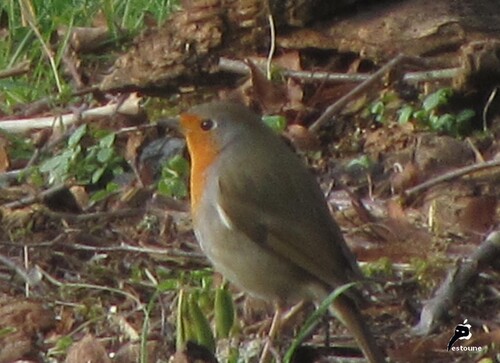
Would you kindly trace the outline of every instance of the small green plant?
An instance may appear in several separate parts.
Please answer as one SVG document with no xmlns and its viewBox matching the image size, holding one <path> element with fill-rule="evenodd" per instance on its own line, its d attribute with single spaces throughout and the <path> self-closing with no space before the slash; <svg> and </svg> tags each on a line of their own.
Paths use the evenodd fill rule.
<svg viewBox="0 0 500 363">
<path fill-rule="evenodd" d="M 442 112 L 442 108 L 448 106 L 453 95 L 453 90 L 450 88 L 443 88 L 426 96 L 419 105 L 401 104 L 401 100 L 399 100 L 399 108 L 397 111 L 399 124 L 403 124 L 413 120 L 422 126 L 436 132 L 440 132 L 454 136 L 461 136 L 468 132 L 471 128 L 471 121 L 475 115 L 474 111 L 470 109 L 464 109 L 457 113 L 452 113 Z M 394 97 L 383 96 L 372 104 L 369 110 L 371 115 L 379 122 L 386 123 L 388 116 L 388 110 L 393 110 L 395 102 Z"/>
<path fill-rule="evenodd" d="M 62 183 L 73 178 L 77 183 L 85 185 L 95 185 L 102 182 L 105 176 L 114 177 L 124 172 L 123 167 L 125 160 L 114 150 L 115 134 L 102 130 L 98 130 L 92 134 L 89 131 L 87 125 L 82 125 L 76 129 L 74 133 L 69 137 L 66 147 L 58 154 L 46 160 L 40 165 L 39 170 L 42 173 L 48 175 L 49 184 Z M 104 192 L 97 195 L 97 199 L 102 199 L 103 195 L 107 195 L 115 191 L 118 187 L 117 183 L 110 182 L 105 185 Z M 86 138 L 85 143 L 89 142 L 91 146 L 87 147 L 83 145 L 84 136 Z"/>
<path fill-rule="evenodd" d="M 62 337 L 58 339 L 54 347 L 50 348 L 47 353 L 48 358 L 49 357 L 60 357 L 65 355 L 73 343 L 73 339 L 69 336 L 62 336 Z"/>
<path fill-rule="evenodd" d="M 446 266 L 446 262 L 439 258 L 423 259 L 415 257 L 410 259 L 410 264 L 411 268 L 414 272 L 414 277 L 416 281 L 423 289 L 428 290 L 434 288 L 436 281 L 436 275 L 441 274 Z"/>
<path fill-rule="evenodd" d="M 423 100 L 421 109 L 415 111 L 412 115 L 418 121 L 425 126 L 429 127 L 432 131 L 441 132 L 455 136 L 463 135 L 465 133 L 470 129 L 470 121 L 475 115 L 474 111 L 470 109 L 465 109 L 456 114 L 446 113 L 441 113 L 440 108 L 449 104 L 450 100 L 453 95 L 453 90 L 450 88 L 443 88 L 429 95 Z"/>
<path fill-rule="evenodd" d="M 30 140 L 24 137 L 6 132 L 0 129 L 0 138 L 5 138 L 7 141 L 9 146 L 8 150 L 9 154 L 9 158 L 12 163 L 12 161 L 25 160 L 23 161 L 29 160 L 32 156 L 35 148 L 34 147 Z"/>
<path fill-rule="evenodd" d="M 393 266 L 392 261 L 386 257 L 382 257 L 377 260 L 366 264 L 362 268 L 364 275 L 368 277 L 383 276 L 393 275 Z"/>
<path fill-rule="evenodd" d="M 401 101 L 398 96 L 395 92 L 385 92 L 380 98 L 371 104 L 369 108 L 369 112 L 374 118 L 376 122 L 380 123 L 385 124 L 389 121 L 390 117 L 390 112 L 400 107 Z"/>
<path fill-rule="evenodd" d="M 214 290 L 212 287 L 212 277 L 206 277 L 201 279 L 201 286 L 197 287 L 187 287 L 183 288 L 179 291 L 177 307 L 177 323 L 176 344 L 178 350 L 182 350 L 185 345 L 188 341 L 192 341 L 204 346 L 212 352 L 215 352 L 216 348 L 217 339 L 223 339 L 229 337 L 235 325 L 235 311 L 234 304 L 231 293 L 226 286 L 219 287 Z M 190 274 L 191 278 L 197 278 Z M 213 324 L 214 330 L 211 329 Z"/>
<path fill-rule="evenodd" d="M 365 155 L 361 155 L 360 157 L 353 159 L 346 165 L 346 169 L 348 170 L 352 170 L 356 169 L 368 171 L 371 170 L 375 163 L 369 156 Z"/>
<path fill-rule="evenodd" d="M 189 171 L 189 164 L 186 159 L 179 155 L 176 155 L 167 161 L 167 162 L 162 169 L 161 176 L 158 186 L 158 192 L 163 195 L 170 197 L 183 198 L 187 196 L 187 189 L 186 182 Z"/>
<path fill-rule="evenodd" d="M 287 125 L 287 122 L 285 117 L 280 115 L 267 115 L 262 117 L 262 121 L 268 126 L 275 131 L 275 132 L 280 133 L 284 131 Z"/>
</svg>

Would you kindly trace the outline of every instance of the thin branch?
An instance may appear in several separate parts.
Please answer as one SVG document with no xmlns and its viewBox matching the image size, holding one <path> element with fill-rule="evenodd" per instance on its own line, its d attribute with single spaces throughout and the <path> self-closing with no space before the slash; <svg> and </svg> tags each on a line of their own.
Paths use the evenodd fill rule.
<svg viewBox="0 0 500 363">
<path fill-rule="evenodd" d="M 18 208 L 39 202 L 45 198 L 49 196 L 59 192 L 68 187 L 63 184 L 58 184 L 38 193 L 35 195 L 29 196 L 16 201 L 4 204 L 2 206 L 9 209 Z"/>
<path fill-rule="evenodd" d="M 30 67 L 30 62 L 26 60 L 13 67 L 0 71 L 0 79 L 22 75 L 28 72 Z"/>
<path fill-rule="evenodd" d="M 0 254 L 0 263 L 6 266 L 10 269 L 14 271 L 18 276 L 22 278 L 26 285 L 33 286 L 37 285 L 41 281 L 36 274 L 33 274 L 26 269 L 16 263 L 4 255 Z"/>
<path fill-rule="evenodd" d="M 465 290 L 470 288 L 470 281 L 484 268 L 499 258 L 500 252 L 500 231 L 495 231 L 490 233 L 480 246 L 476 250 L 470 258 L 461 260 L 448 274 L 444 281 L 435 293 L 433 298 L 426 303 L 422 310 L 419 323 L 413 329 L 414 333 L 420 335 L 427 335 L 433 332 L 439 325 L 439 323 L 449 310 L 455 306 Z"/>
<path fill-rule="evenodd" d="M 344 83 L 351 82 L 356 83 L 365 81 L 373 76 L 369 74 L 356 74 L 336 73 L 320 71 L 300 71 L 285 69 L 280 69 L 280 73 L 284 76 L 299 79 L 305 82 L 317 82 L 317 81 L 333 83 Z M 453 78 L 461 68 L 447 68 L 445 69 L 415 72 L 408 72 L 403 75 L 403 80 L 415 82 L 422 81 L 428 81 L 440 79 L 446 79 Z M 242 61 L 221 57 L 218 64 L 219 70 L 238 74 L 246 75 L 250 74 L 250 70 L 247 64 Z M 255 64 L 264 70 L 266 68 L 256 60 Z"/>
<path fill-rule="evenodd" d="M 76 243 L 72 243 L 70 244 L 65 244 L 65 247 L 77 250 L 80 250 L 96 252 L 129 252 L 149 254 L 160 255 L 165 255 L 172 258 L 183 258 L 195 260 L 199 262 L 206 262 L 207 260 L 204 254 L 195 252 L 190 252 L 179 250 L 175 250 L 163 248 L 145 247 L 141 247 L 130 245 L 123 243 L 119 245 L 115 246 L 110 246 L 106 247 L 100 246 L 92 246 Z"/>
<path fill-rule="evenodd" d="M 328 107 L 325 111 L 308 129 L 312 132 L 317 132 L 321 126 L 330 121 L 336 113 L 342 109 L 351 101 L 358 97 L 382 78 L 385 74 L 398 65 L 408 60 L 409 58 L 402 55 L 398 55 L 381 68 L 370 77 L 356 87 L 338 100 L 332 105 Z"/>
<path fill-rule="evenodd" d="M 39 267 L 38 268 L 41 273 L 46 279 L 50 283 L 60 288 L 80 288 L 97 290 L 101 291 L 105 291 L 113 293 L 127 297 L 134 301 L 137 305 L 137 308 L 145 312 L 145 308 L 143 303 L 135 296 L 129 293 L 124 290 L 119 289 L 110 287 L 91 284 L 83 283 L 67 283 L 58 281 L 58 280 Z"/>
<path fill-rule="evenodd" d="M 13 133 L 22 133 L 34 129 L 38 129 L 51 127 L 66 126 L 76 122 L 81 119 L 84 120 L 96 117 L 100 117 L 111 116 L 117 113 L 132 115 L 138 115 L 140 108 L 139 103 L 141 99 L 134 93 L 129 96 L 123 103 L 119 104 L 114 103 L 104 106 L 86 110 L 77 115 L 74 113 L 70 113 L 58 116 L 53 116 L 37 118 L 0 121 L 0 129 Z"/>
<path fill-rule="evenodd" d="M 403 193 L 405 198 L 410 198 L 421 192 L 426 190 L 436 185 L 462 176 L 468 174 L 490 168 L 500 167 L 500 160 L 491 160 L 483 163 L 479 163 L 467 166 L 457 169 L 451 171 L 424 182 L 414 187 L 407 190 Z"/>
</svg>

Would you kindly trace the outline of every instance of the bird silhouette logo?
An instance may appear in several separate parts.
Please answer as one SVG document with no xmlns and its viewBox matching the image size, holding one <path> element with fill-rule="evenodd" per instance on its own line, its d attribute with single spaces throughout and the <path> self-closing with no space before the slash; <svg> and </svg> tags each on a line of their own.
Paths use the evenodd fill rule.
<svg viewBox="0 0 500 363">
<path fill-rule="evenodd" d="M 472 336 L 470 329 L 471 331 L 471 325 L 467 323 L 467 319 L 465 319 L 463 323 L 456 326 L 454 333 L 448 344 L 447 349 L 449 351 L 457 340 L 470 339 Z"/>
</svg>

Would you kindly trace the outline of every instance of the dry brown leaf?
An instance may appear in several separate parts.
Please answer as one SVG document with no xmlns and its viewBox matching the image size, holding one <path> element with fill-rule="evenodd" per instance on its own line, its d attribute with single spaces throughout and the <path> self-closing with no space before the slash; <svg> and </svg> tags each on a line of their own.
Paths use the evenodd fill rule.
<svg viewBox="0 0 500 363">
<path fill-rule="evenodd" d="M 274 114 L 282 110 L 287 101 L 285 90 L 279 85 L 267 79 L 260 69 L 252 61 L 248 60 L 246 62 L 251 71 L 251 77 L 253 88 L 253 94 L 256 100 L 261 106 L 264 114 Z"/>
<path fill-rule="evenodd" d="M 306 127 L 296 124 L 288 126 L 284 134 L 292 143 L 297 150 L 304 151 L 311 151 L 318 150 L 320 146 L 320 142 L 316 134 L 311 132 Z"/>
<path fill-rule="evenodd" d="M 477 197 L 472 197 L 464 208 L 459 213 L 458 222 L 463 232 L 470 233 L 470 232 L 481 233 L 485 233 L 494 225 L 497 220 L 496 211 L 498 201 L 496 196 L 479 196 Z"/>
<path fill-rule="evenodd" d="M 410 161 L 404 165 L 402 170 L 391 175 L 391 185 L 394 192 L 399 193 L 418 184 L 421 178 L 421 173 L 418 167 L 415 163 Z"/>
<path fill-rule="evenodd" d="M 45 308 L 41 303 L 23 298 L 19 299 L 12 298 L 5 295 L 0 295 L 0 326 L 4 329 L 13 329 L 12 332 L 0 335 L 0 362 L 4 363 L 15 361 L 22 358 L 30 353 L 34 346 L 33 342 L 37 339 L 37 335 L 52 328 L 55 323 L 55 318 L 51 311 Z"/>
<path fill-rule="evenodd" d="M 302 84 L 298 81 L 292 78 L 288 78 L 286 85 L 286 92 L 288 100 L 288 104 L 286 105 L 286 109 L 288 109 L 296 111 L 300 111 L 304 109 L 303 98 L 304 94 Z"/>
<path fill-rule="evenodd" d="M 106 351 L 102 345 L 96 338 L 89 334 L 81 340 L 73 344 L 70 348 L 64 362 L 67 363 L 111 363 Z"/>
<path fill-rule="evenodd" d="M 141 146 L 144 140 L 144 134 L 139 132 L 134 132 L 136 133 L 130 133 L 128 137 L 126 147 L 125 154 L 125 158 L 129 163 L 134 164 L 136 160 L 139 147 Z"/>
</svg>

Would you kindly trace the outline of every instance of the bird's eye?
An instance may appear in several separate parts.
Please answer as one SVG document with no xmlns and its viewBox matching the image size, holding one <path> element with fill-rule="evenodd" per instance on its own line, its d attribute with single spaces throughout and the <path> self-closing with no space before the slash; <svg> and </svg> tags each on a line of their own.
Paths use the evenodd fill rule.
<svg viewBox="0 0 500 363">
<path fill-rule="evenodd" d="M 216 123 L 212 120 L 210 119 L 204 119 L 200 124 L 201 129 L 205 131 L 208 131 L 216 127 Z"/>
</svg>

